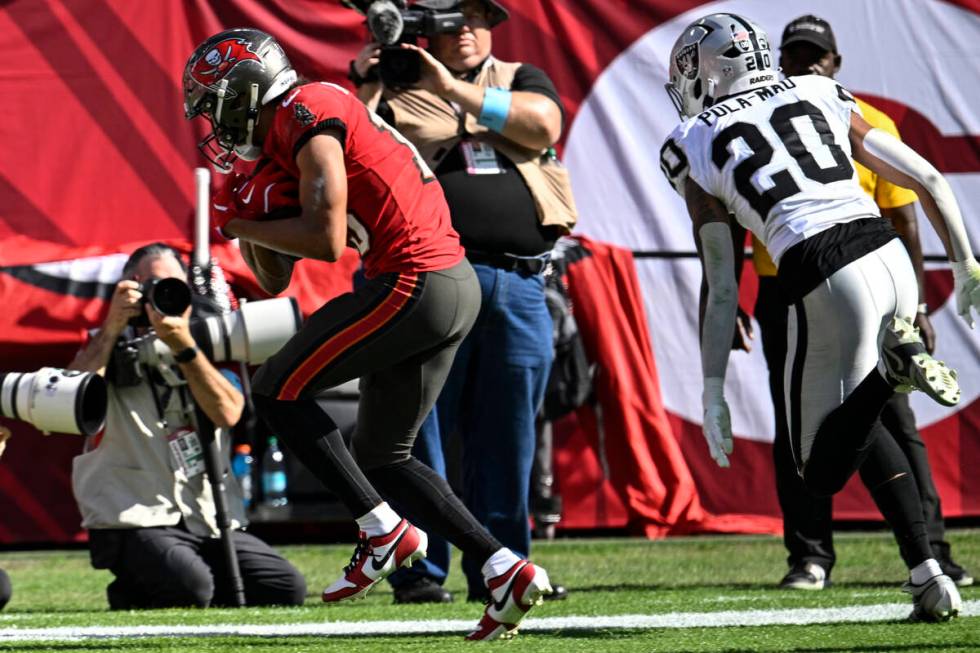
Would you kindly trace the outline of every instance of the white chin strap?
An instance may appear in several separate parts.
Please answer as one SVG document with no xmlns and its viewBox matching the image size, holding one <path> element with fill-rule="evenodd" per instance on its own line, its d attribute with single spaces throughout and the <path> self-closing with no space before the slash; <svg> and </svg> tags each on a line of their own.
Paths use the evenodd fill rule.
<svg viewBox="0 0 980 653">
<path fill-rule="evenodd" d="M 247 150 L 255 148 L 252 141 L 255 127 L 259 113 L 258 94 L 258 84 L 252 83 L 249 89 L 249 103 L 248 118 L 246 122 L 246 136 L 245 141 L 240 147 Z M 237 153 L 239 146 L 235 147 Z"/>
<path fill-rule="evenodd" d="M 227 89 L 228 83 L 227 79 L 222 79 L 219 83 L 216 93 L 217 101 L 213 115 L 215 122 L 220 124 L 221 116 L 223 109 L 223 104 L 227 94 Z"/>
</svg>

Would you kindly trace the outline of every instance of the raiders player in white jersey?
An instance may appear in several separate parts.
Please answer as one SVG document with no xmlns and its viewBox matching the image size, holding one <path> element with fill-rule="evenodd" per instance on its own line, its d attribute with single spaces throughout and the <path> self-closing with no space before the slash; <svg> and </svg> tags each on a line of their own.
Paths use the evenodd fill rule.
<svg viewBox="0 0 980 653">
<path fill-rule="evenodd" d="M 688 26 L 672 48 L 667 90 L 683 119 L 661 149 L 661 165 L 671 184 L 686 199 L 704 272 L 701 331 L 704 431 L 712 456 L 720 466 L 727 466 L 732 444 L 729 411 L 723 395 L 723 383 L 735 322 L 738 295 L 729 214 L 762 241 L 778 266 L 778 285 L 790 304 L 785 380 L 786 407 L 793 451 L 801 477 L 814 494 L 836 494 L 856 469 L 909 555 L 910 579 L 905 588 L 913 595 L 913 619 L 946 620 L 958 612 L 961 602 L 957 588 L 941 570 L 930 549 L 918 494 L 906 458 L 891 437 L 880 437 L 879 411 L 895 391 L 921 390 L 940 403 L 953 406 L 960 398 L 954 372 L 928 354 L 911 322 L 917 307 L 917 286 L 910 260 L 895 231 L 860 187 L 851 157 L 888 180 L 916 191 L 930 220 L 945 245 L 954 273 L 957 310 L 972 327 L 971 309 L 980 310 L 980 268 L 971 252 L 957 204 L 947 183 L 930 164 L 891 135 L 868 126 L 849 93 L 828 77 L 808 76 L 777 80 L 766 32 L 742 17 L 721 13 L 708 16 Z"/>
</svg>

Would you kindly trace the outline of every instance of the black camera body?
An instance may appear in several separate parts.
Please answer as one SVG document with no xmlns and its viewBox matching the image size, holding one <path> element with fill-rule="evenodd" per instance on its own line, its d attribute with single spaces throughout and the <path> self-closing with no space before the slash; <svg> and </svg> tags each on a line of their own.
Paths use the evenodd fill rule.
<svg viewBox="0 0 980 653">
<path fill-rule="evenodd" d="M 139 314 L 129 320 L 129 325 L 136 327 L 149 327 L 150 323 L 145 311 L 145 305 L 148 304 L 160 313 L 169 316 L 181 316 L 191 303 L 191 290 L 187 283 L 176 277 L 168 278 L 151 278 L 141 282 L 138 291 L 142 294 Z"/>
<path fill-rule="evenodd" d="M 368 27 L 374 39 L 382 45 L 377 73 L 383 83 L 390 88 L 406 88 L 417 84 L 421 76 L 421 59 L 419 53 L 399 47 L 404 43 L 415 44 L 418 38 L 457 32 L 465 23 L 463 12 L 453 9 L 457 3 L 450 0 L 421 0 L 408 9 L 403 0 L 354 0 L 344 3 L 366 15 Z"/>
<path fill-rule="evenodd" d="M 140 351 L 136 340 L 128 340 L 120 338 L 115 344 L 106 369 L 106 379 L 111 383 L 120 387 L 132 387 L 140 384 L 144 378 L 144 371 L 140 358 Z"/>
</svg>

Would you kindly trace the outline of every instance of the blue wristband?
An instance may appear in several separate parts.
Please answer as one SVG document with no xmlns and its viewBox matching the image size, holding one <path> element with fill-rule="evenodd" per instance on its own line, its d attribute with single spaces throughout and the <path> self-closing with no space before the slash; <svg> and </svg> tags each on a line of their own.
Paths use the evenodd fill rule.
<svg viewBox="0 0 980 653">
<path fill-rule="evenodd" d="M 485 91 L 480 114 L 478 118 L 478 123 L 496 132 L 502 132 L 506 123 L 512 98 L 511 92 L 503 89 L 487 87 Z"/>
</svg>

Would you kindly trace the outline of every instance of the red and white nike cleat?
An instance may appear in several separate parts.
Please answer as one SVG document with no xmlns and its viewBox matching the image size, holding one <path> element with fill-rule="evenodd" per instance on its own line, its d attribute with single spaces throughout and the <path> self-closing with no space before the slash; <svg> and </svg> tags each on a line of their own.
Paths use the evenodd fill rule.
<svg viewBox="0 0 980 653">
<path fill-rule="evenodd" d="M 547 573 L 544 569 L 525 560 L 520 560 L 505 573 L 487 581 L 490 597 L 484 615 L 474 631 L 467 635 L 466 639 L 475 641 L 514 637 L 520 624 L 530 608 L 543 602 L 543 595 L 553 592 Z"/>
<path fill-rule="evenodd" d="M 325 603 L 362 598 L 377 583 L 401 567 L 411 565 L 414 561 L 425 557 L 428 540 L 426 533 L 408 522 L 403 518 L 396 528 L 384 535 L 369 537 L 364 532 L 360 533 L 358 543 L 350 562 L 344 569 L 345 574 L 322 592 L 322 599 Z"/>
</svg>

